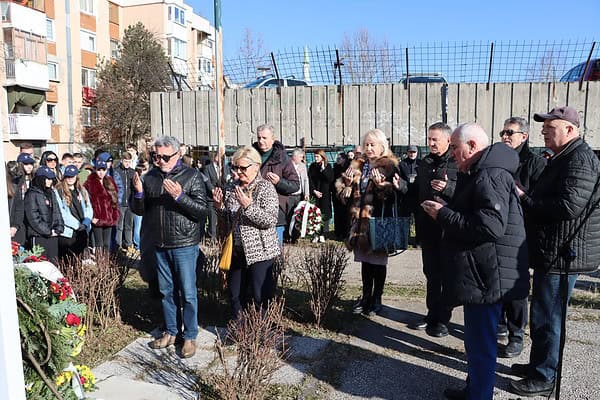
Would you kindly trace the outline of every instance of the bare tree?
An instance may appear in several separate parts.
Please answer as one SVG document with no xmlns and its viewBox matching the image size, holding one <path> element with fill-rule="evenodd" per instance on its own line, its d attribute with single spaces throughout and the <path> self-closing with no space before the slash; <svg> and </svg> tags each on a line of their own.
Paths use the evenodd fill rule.
<svg viewBox="0 0 600 400">
<path fill-rule="evenodd" d="M 392 69 L 389 45 L 386 39 L 380 42 L 376 41 L 366 28 L 362 28 L 351 35 L 345 34 L 340 47 L 341 47 L 343 60 L 347 74 L 348 83 L 359 84 L 377 83 L 390 82 L 392 74 Z"/>
<path fill-rule="evenodd" d="M 261 33 L 255 34 L 250 28 L 246 27 L 244 32 L 244 36 L 239 48 L 239 59 L 245 63 L 244 68 L 244 73 L 245 81 L 248 82 L 255 78 L 259 69 L 270 66 L 270 61 L 268 58 L 268 52 L 265 48 Z"/>
</svg>

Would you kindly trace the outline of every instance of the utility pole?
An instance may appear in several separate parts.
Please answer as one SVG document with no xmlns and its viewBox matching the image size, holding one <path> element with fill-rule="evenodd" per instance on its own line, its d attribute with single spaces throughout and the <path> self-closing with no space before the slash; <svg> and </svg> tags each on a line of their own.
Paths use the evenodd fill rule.
<svg viewBox="0 0 600 400">
<path fill-rule="evenodd" d="M 221 0 L 214 0 L 215 39 L 216 51 L 215 49 L 216 77 L 216 100 L 217 108 L 216 115 L 218 138 L 218 166 L 221 172 L 220 175 L 223 180 L 224 176 L 225 137 L 224 116 L 224 90 L 223 67 L 222 44 L 221 8 Z"/>
</svg>

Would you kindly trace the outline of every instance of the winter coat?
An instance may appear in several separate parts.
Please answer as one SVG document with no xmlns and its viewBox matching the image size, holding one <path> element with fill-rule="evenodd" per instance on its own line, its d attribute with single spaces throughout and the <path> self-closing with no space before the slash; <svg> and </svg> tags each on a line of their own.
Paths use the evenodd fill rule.
<svg viewBox="0 0 600 400">
<path fill-rule="evenodd" d="M 528 257 L 523 215 L 512 174 L 516 171 L 518 164 L 518 154 L 504 143 L 497 143 L 483 150 L 481 157 L 466 173 L 459 173 L 455 194 L 449 204 L 439 210 L 437 221 L 443 229 L 443 238 L 441 244 L 441 257 L 444 263 L 442 272 L 444 296 L 451 306 L 470 304 L 493 304 L 503 300 L 523 299 L 528 295 L 529 287 Z"/>
<path fill-rule="evenodd" d="M 246 260 L 247 266 L 262 261 L 270 260 L 278 256 L 281 252 L 276 231 L 278 208 L 277 193 L 274 186 L 268 181 L 257 175 L 256 179 L 248 185 L 246 192 L 251 192 L 252 203 L 240 213 L 237 225 L 240 229 L 233 232 L 240 237 L 234 239 L 234 243 L 241 243 Z M 220 226 L 219 231 L 226 233 L 231 232 L 232 224 L 239 209 L 239 204 L 235 196 L 235 184 L 228 184 L 225 189 L 224 198 L 224 208 L 217 210 Z"/>
<path fill-rule="evenodd" d="M 17 184 L 13 184 L 14 189 L 14 193 L 13 197 L 8 199 L 9 203 L 9 209 L 10 227 L 13 227 L 17 229 L 17 231 L 12 239 L 14 241 L 24 246 L 26 238 L 24 218 L 24 196 L 21 190 L 21 185 Z"/>
<path fill-rule="evenodd" d="M 93 208 L 89 194 L 85 188 L 81 188 L 81 193 L 79 193 L 78 197 L 71 200 L 79 202 L 82 210 L 83 216 L 81 220 L 74 216 L 70 208 L 67 204 L 65 200 L 60 194 L 58 190 L 55 190 L 56 199 L 64 222 L 64 230 L 61 236 L 68 238 L 73 237 L 73 232 L 79 230 L 83 224 L 88 233 L 91 226 L 91 221 L 94 217 L 93 212 Z"/>
<path fill-rule="evenodd" d="M 383 210 L 383 216 L 388 217 L 393 215 L 393 210 L 396 205 L 395 201 L 408 190 L 405 182 L 401 182 L 400 192 L 393 187 L 393 177 L 398 171 L 398 159 L 393 156 L 382 156 L 371 162 L 370 169 L 378 169 L 385 178 L 385 184 L 381 189 L 369 178 L 365 189 L 361 191 L 361 180 L 366 159 L 362 158 L 355 159 L 350 163 L 354 173 L 352 182 L 346 182 L 342 176 L 335 183 L 337 195 L 341 202 L 349 205 L 349 210 L 351 225 L 349 236 L 345 244 L 350 251 L 358 247 L 363 253 L 372 253 L 369 240 L 369 217 L 381 217 Z"/>
<path fill-rule="evenodd" d="M 114 204 L 111 196 L 107 191 L 100 180 L 96 172 L 92 172 L 88 177 L 84 185 L 89 194 L 93 209 L 93 214 L 94 218 L 99 220 L 93 225 L 101 227 L 107 227 L 114 226 L 117 224 L 119 217 L 119 209 L 118 204 Z M 103 178 L 105 179 L 111 180 L 116 190 L 116 185 L 113 179 L 108 174 Z"/>
<path fill-rule="evenodd" d="M 131 168 L 124 168 L 120 162 L 117 167 L 113 169 L 115 182 L 118 188 L 117 176 L 121 183 L 121 190 L 119 193 L 119 207 L 129 207 L 129 203 L 132 195 L 132 185 L 133 177 L 135 174 L 135 170 Z"/>
<path fill-rule="evenodd" d="M 130 208 L 135 214 L 143 216 L 145 235 L 152 243 L 156 247 L 164 249 L 193 246 L 199 243 L 204 234 L 204 222 L 206 221 L 207 203 L 206 185 L 200 172 L 194 168 L 188 167 L 179 160 L 173 169 L 167 173 L 163 172 L 160 168 L 153 168 L 144 176 L 143 185 L 143 193 L 134 195 Z M 174 199 L 164 188 L 163 183 L 164 179 L 169 179 L 180 184 L 182 188 L 182 193 L 178 199 Z"/>
<path fill-rule="evenodd" d="M 408 189 L 406 194 L 403 199 L 403 215 L 407 216 L 414 212 L 418 209 L 418 195 L 417 176 L 421 160 L 419 159 L 414 159 L 406 158 L 400 162 L 399 169 L 401 178 L 407 182 Z"/>
<path fill-rule="evenodd" d="M 309 168 L 308 172 L 310 192 L 310 195 L 315 197 L 316 204 L 321 211 L 324 220 L 329 220 L 332 214 L 331 195 L 331 187 L 333 183 L 333 170 L 329 164 L 326 164 L 325 168 L 321 171 L 321 165 L 316 163 L 312 163 Z M 314 190 L 322 192 L 322 198 L 317 198 L 313 192 Z"/>
<path fill-rule="evenodd" d="M 600 194 L 597 187 L 600 176 L 600 161 L 588 145 L 580 137 L 570 142 L 565 149 L 550 159 L 534 188 L 521 198 L 528 222 L 528 238 L 532 268 L 555 273 L 565 269 L 565 262 L 559 253 L 570 233 L 580 226 L 590 205 L 597 204 Z M 600 210 L 597 206 L 570 246 L 576 251 L 576 259 L 570 263 L 570 271 L 574 273 L 592 271 L 598 268 L 600 261 Z"/>
<path fill-rule="evenodd" d="M 519 155 L 519 165 L 514 176 L 516 182 L 520 188 L 527 192 L 535 185 L 546 165 L 546 159 L 533 153 L 528 146 L 528 142 L 525 142 L 515 149 Z"/>
<path fill-rule="evenodd" d="M 64 229 L 63 221 L 56 200 L 53 189 L 44 190 L 35 186 L 31 186 L 27 192 L 24 199 L 25 215 L 25 221 L 27 236 L 28 239 L 35 237 L 41 237 L 48 238 L 52 236 L 52 231 L 58 234 L 62 233 Z"/>
<path fill-rule="evenodd" d="M 283 144 L 276 140 L 273 145 L 271 154 L 267 160 L 263 162 L 260 169 L 262 177 L 266 179 L 267 173 L 272 172 L 279 176 L 280 180 L 275 187 L 278 195 L 279 209 L 277 226 L 283 226 L 287 225 L 288 202 L 287 201 L 288 196 L 296 192 L 300 189 L 299 178 L 292 161 L 287 155 Z M 258 148 L 258 143 L 254 143 L 253 147 L 261 153 Z"/>
<path fill-rule="evenodd" d="M 431 153 L 424 157 L 419 165 L 417 177 L 418 203 L 419 204 L 426 200 L 434 200 L 434 196 L 438 196 L 447 202 L 451 199 L 454 194 L 455 190 L 457 169 L 455 161 L 452 157 L 449 149 L 443 155 L 439 156 Z M 441 236 L 441 228 L 421 207 L 417 207 L 416 226 L 419 239 L 423 243 L 423 247 L 438 246 Z M 435 191 L 431 186 L 431 181 L 435 179 L 444 180 L 446 176 L 448 180 L 445 189 L 441 192 Z"/>
</svg>

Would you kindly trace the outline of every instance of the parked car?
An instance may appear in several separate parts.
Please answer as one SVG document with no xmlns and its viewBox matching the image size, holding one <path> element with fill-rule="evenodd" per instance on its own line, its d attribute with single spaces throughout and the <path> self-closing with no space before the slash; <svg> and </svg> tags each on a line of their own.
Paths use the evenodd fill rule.
<svg viewBox="0 0 600 400">
<path fill-rule="evenodd" d="M 409 74 L 408 79 L 410 84 L 417 83 L 447 83 L 446 79 L 444 78 L 442 74 L 438 73 L 422 73 L 418 74 Z M 405 75 L 400 81 L 400 83 L 406 85 L 407 78 Z"/>
<path fill-rule="evenodd" d="M 243 86 L 243 88 L 247 89 L 262 88 L 275 88 L 279 86 L 283 87 L 302 86 L 309 86 L 308 82 L 304 80 L 293 77 L 288 77 L 281 79 L 277 80 L 277 78 L 271 75 L 267 76 L 261 77 Z"/>
<path fill-rule="evenodd" d="M 579 81 L 584 73 L 585 71 L 584 81 L 600 81 L 600 58 L 590 60 L 589 66 L 586 72 L 585 70 L 586 62 L 581 63 L 572 68 L 566 73 L 561 77 L 560 82 L 575 82 Z"/>
</svg>

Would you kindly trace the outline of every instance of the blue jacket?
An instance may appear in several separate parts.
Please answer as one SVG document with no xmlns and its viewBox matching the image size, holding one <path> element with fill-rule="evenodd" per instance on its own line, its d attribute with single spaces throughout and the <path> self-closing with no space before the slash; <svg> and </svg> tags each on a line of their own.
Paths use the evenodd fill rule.
<svg viewBox="0 0 600 400">
<path fill-rule="evenodd" d="M 84 218 L 81 222 L 74 216 L 72 214 L 64 199 L 59 195 L 58 191 L 54 190 L 55 195 L 62 218 L 64 222 L 64 230 L 61 236 L 71 238 L 74 231 L 78 230 L 81 224 L 85 225 L 87 233 L 89 234 L 91 229 L 91 221 L 93 218 L 93 210 L 89 195 L 86 189 L 82 187 L 80 193 L 79 200 L 84 214 Z"/>
</svg>

